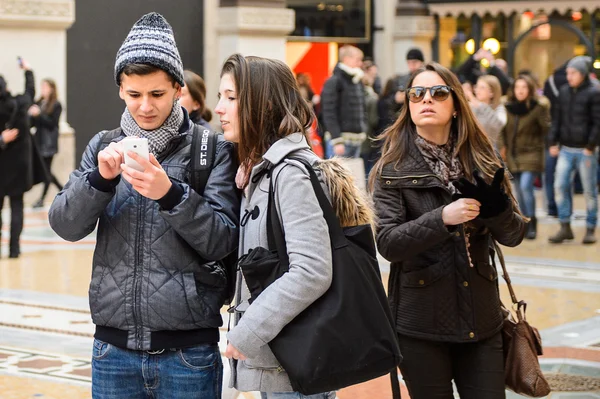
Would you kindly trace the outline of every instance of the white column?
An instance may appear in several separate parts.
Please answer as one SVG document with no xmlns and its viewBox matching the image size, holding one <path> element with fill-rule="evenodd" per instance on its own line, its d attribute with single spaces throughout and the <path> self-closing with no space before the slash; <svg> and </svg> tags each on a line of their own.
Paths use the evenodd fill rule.
<svg viewBox="0 0 600 399">
<path fill-rule="evenodd" d="M 232 54 L 236 53 L 279 59 L 285 61 L 287 37 L 289 33 L 293 31 L 295 26 L 295 14 L 293 10 L 281 7 L 262 7 L 252 6 L 218 7 L 218 0 L 205 0 L 205 79 L 207 83 L 207 105 L 213 108 L 216 104 L 216 94 L 218 90 L 220 69 L 224 61 Z"/>
<path fill-rule="evenodd" d="M 402 74 L 408 73 L 406 61 L 406 55 L 409 49 L 416 47 L 420 48 L 424 55 L 426 62 L 432 61 L 432 56 L 431 41 L 434 37 L 435 33 L 435 26 L 433 16 L 427 16 L 411 15 L 409 16 L 396 16 L 394 22 L 394 46 L 393 50 L 394 68 L 395 73 Z"/>
<path fill-rule="evenodd" d="M 379 74 L 382 79 L 382 84 L 385 84 L 387 80 L 397 73 L 395 66 L 395 62 L 394 57 L 389 55 L 394 54 L 394 35 L 395 13 L 389 10 L 395 10 L 396 0 L 380 0 L 375 3 L 374 12 L 375 26 L 383 29 L 375 31 L 373 35 L 374 51 L 374 58 L 379 70 Z"/>
<path fill-rule="evenodd" d="M 457 19 L 453 17 L 447 17 L 443 18 L 440 18 L 440 28 L 439 51 L 439 63 L 446 67 L 451 67 L 452 61 L 452 53 L 451 40 L 455 37 L 457 30 Z"/>
<path fill-rule="evenodd" d="M 66 123 L 66 31 L 73 23 L 75 19 L 75 0 L 54 0 L 50 1 L 38 0 L 0 0 L 0 72 L 7 80 L 10 90 L 17 95 L 24 91 L 24 72 L 17 67 L 17 56 L 21 56 L 30 63 L 35 76 L 36 88 L 36 97 L 39 97 L 40 82 L 44 78 L 51 78 L 56 81 L 59 99 L 63 105 L 63 111 L 61 119 L 61 131 L 69 131 L 70 127 Z"/>
</svg>

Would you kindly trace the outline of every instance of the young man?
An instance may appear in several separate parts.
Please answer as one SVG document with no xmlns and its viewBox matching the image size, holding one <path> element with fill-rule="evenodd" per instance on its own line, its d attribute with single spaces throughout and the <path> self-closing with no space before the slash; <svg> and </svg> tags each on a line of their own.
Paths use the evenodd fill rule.
<svg viewBox="0 0 600 399">
<path fill-rule="evenodd" d="M 585 195 L 587 212 L 586 223 L 586 233 L 583 239 L 583 244 L 592 244 L 596 242 L 595 231 L 597 223 L 598 201 L 597 173 L 598 163 L 597 147 L 600 143 L 600 89 L 594 86 L 590 78 L 591 64 L 591 57 L 577 56 L 570 60 L 566 69 L 568 84 L 563 85 L 559 90 L 558 103 L 553 118 L 549 139 L 549 154 L 553 157 L 558 157 L 554 187 L 558 211 L 558 215 L 561 226 L 559 231 L 548 239 L 552 243 L 561 243 L 566 240 L 572 240 L 574 236 L 570 224 L 570 220 L 572 212 L 571 193 L 572 187 L 572 174 L 578 169 Z"/>
<path fill-rule="evenodd" d="M 238 221 L 240 198 L 234 182 L 236 171 L 232 145 L 219 138 L 212 170 L 202 195 L 191 186 L 190 169 L 191 147 L 194 125 L 178 101 L 184 81 L 182 64 L 170 26 L 160 14 L 152 13 L 142 17 L 133 27 L 118 53 L 115 66 L 115 78 L 126 107 L 121 119 L 120 133 L 106 146 L 103 138 L 112 132 L 101 132 L 89 142 L 78 170 L 72 173 L 68 183 L 52 204 L 49 214 L 51 227 L 66 240 L 77 241 L 91 233 L 99 221 L 89 295 L 92 317 L 96 326 L 92 367 L 92 393 L 94 398 L 104 399 L 152 397 L 187 398 L 221 398 L 222 364 L 218 346 L 221 308 L 227 294 L 226 272 L 217 261 L 234 251 L 238 244 Z M 140 172 L 124 165 L 122 138 L 147 137 L 151 154 L 150 161 L 129 153 L 145 170 Z"/>
</svg>

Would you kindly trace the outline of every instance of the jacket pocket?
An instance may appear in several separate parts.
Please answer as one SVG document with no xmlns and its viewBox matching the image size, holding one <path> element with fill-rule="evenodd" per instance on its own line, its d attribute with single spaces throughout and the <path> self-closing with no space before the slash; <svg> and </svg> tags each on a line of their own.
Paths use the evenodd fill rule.
<svg viewBox="0 0 600 399">
<path fill-rule="evenodd" d="M 488 262 L 476 262 L 475 264 L 478 274 L 485 279 L 492 282 L 497 280 L 498 276 L 498 274 L 495 268 Z"/>
<path fill-rule="evenodd" d="M 273 355 L 273 359 L 261 355 L 258 357 L 251 359 L 247 359 L 242 362 L 244 366 L 249 369 L 267 370 L 280 372 L 284 371 L 282 367 L 278 364 Z"/>
<path fill-rule="evenodd" d="M 418 270 L 407 272 L 402 274 L 402 287 L 414 288 L 418 288 L 425 287 L 430 285 L 441 278 L 442 274 L 442 262 L 438 262 L 425 268 Z"/>
</svg>

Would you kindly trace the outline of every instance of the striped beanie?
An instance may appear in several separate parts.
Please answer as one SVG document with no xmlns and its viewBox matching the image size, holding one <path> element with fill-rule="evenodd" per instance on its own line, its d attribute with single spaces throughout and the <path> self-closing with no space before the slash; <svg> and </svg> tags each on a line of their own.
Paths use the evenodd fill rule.
<svg viewBox="0 0 600 399">
<path fill-rule="evenodd" d="M 151 65 L 161 69 L 170 75 L 182 86 L 184 86 L 183 67 L 182 62 L 175 41 L 172 28 L 162 15 L 152 12 L 141 17 L 134 25 L 117 53 L 114 72 L 117 85 L 120 85 L 120 76 L 123 70 L 127 65 L 136 63 Z"/>
</svg>

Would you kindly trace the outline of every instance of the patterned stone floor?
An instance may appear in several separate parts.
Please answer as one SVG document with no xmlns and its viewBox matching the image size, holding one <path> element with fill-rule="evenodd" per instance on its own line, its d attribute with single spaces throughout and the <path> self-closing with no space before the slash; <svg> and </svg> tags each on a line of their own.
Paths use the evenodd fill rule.
<svg viewBox="0 0 600 399">
<path fill-rule="evenodd" d="M 23 236 L 23 255 L 18 260 L 0 259 L 0 399 L 42 398 L 71 399 L 90 398 L 90 358 L 93 327 L 89 316 L 87 293 L 94 240 L 93 235 L 78 243 L 66 243 L 55 236 L 48 226 L 46 212 L 27 209 L 25 230 Z M 600 378 L 600 245 L 583 246 L 576 241 L 560 246 L 549 246 L 546 238 L 557 229 L 557 220 L 545 217 L 540 211 L 539 219 L 540 230 L 538 240 L 524 242 L 520 247 L 504 250 L 517 294 L 528 302 L 528 320 L 542 332 L 546 354 L 539 360 L 546 371 Z M 389 377 L 385 376 L 363 384 L 338 391 L 339 399 L 390 399 Z M 549 399 L 600 399 L 600 392 L 554 392 Z M 580 240 L 584 229 L 582 217 L 583 202 L 578 197 L 576 205 L 575 233 Z M 240 394 L 225 390 L 223 398 L 258 398 L 255 393 Z M 1 253 L 7 255 L 7 226 L 2 227 Z M 506 286 L 501 283 L 501 294 L 505 303 L 509 302 Z M 387 279 L 389 264 L 381 262 L 382 274 Z M 519 397 L 508 393 L 508 398 L 513 399 Z M 403 399 L 408 397 L 403 386 Z M 220 345 L 223 350 L 226 344 L 223 340 Z"/>
</svg>

